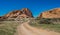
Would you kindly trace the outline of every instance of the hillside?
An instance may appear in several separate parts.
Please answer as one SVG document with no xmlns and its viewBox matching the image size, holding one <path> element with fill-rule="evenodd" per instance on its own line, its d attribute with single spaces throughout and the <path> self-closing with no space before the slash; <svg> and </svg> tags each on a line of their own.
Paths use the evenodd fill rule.
<svg viewBox="0 0 60 35">
<path fill-rule="evenodd" d="M 26 18 L 24 17 L 28 18 L 33 17 L 32 13 L 31 12 L 28 8 L 24 8 L 21 10 L 15 10 L 1 17 L 0 18 L 4 19 L 11 18 Z"/>
<path fill-rule="evenodd" d="M 39 17 L 42 18 L 60 18 L 60 8 L 55 8 L 50 10 L 49 10 L 41 13 Z"/>
</svg>

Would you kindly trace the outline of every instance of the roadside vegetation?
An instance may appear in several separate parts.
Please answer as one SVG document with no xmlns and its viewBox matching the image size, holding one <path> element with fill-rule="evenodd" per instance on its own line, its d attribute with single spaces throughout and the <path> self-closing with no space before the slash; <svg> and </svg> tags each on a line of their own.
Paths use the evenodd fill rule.
<svg viewBox="0 0 60 35">
<path fill-rule="evenodd" d="M 0 19 L 0 35 L 14 35 L 14 33 L 16 33 L 17 26 L 24 22 L 26 22 L 30 19 L 28 18 L 29 19 L 25 18 L 21 18 L 23 19 L 15 19 L 17 20 L 13 19 Z"/>
<path fill-rule="evenodd" d="M 18 24 L 16 21 L 0 21 L 0 35 L 14 35 L 15 31 L 16 33 L 16 28 Z"/>
<path fill-rule="evenodd" d="M 54 19 L 54 20 L 46 19 L 43 20 L 43 19 L 34 19 L 34 20 L 30 21 L 30 23 L 29 24 L 34 27 L 45 29 L 51 31 L 59 32 L 60 33 L 60 19 L 59 20 Z M 55 21 L 54 21 L 55 20 Z"/>
</svg>

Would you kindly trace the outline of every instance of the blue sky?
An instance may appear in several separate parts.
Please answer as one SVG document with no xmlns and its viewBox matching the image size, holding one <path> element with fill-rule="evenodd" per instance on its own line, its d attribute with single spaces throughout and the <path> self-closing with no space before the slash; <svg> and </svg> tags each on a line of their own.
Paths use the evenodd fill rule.
<svg viewBox="0 0 60 35">
<path fill-rule="evenodd" d="M 14 10 L 19 10 L 23 8 L 27 8 L 30 9 L 34 17 L 37 17 L 41 12 L 51 9 L 56 8 L 60 8 L 60 0 L 0 0 L 0 16 L 2 16 Z"/>
</svg>

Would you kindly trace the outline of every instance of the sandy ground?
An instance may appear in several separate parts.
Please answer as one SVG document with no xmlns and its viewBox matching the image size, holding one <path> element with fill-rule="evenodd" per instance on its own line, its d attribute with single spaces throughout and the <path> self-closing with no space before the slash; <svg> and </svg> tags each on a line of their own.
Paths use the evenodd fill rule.
<svg viewBox="0 0 60 35">
<path fill-rule="evenodd" d="M 52 32 L 54 31 L 49 31 L 41 29 L 39 29 L 32 27 L 28 25 L 28 22 L 24 22 L 26 23 L 23 23 L 17 27 L 17 34 L 14 35 L 60 35 L 60 33 Z"/>
</svg>

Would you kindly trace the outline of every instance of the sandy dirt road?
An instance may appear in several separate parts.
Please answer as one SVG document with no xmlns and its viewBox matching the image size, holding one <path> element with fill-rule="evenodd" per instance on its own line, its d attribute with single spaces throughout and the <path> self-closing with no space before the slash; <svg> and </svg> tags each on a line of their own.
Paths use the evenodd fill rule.
<svg viewBox="0 0 60 35">
<path fill-rule="evenodd" d="M 28 22 L 24 22 L 26 23 L 23 23 L 17 27 L 17 34 L 14 35 L 60 35 L 60 33 L 52 32 L 54 31 L 49 31 L 41 29 L 39 29 L 32 27 L 28 25 Z"/>
</svg>

